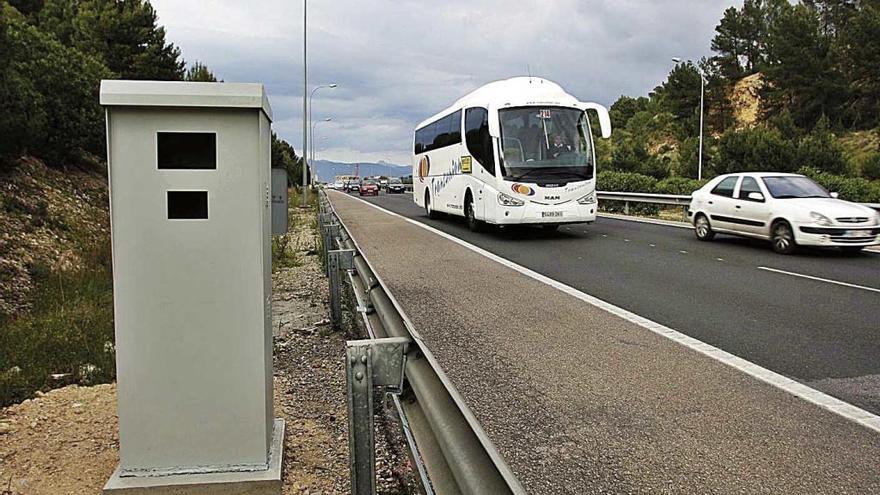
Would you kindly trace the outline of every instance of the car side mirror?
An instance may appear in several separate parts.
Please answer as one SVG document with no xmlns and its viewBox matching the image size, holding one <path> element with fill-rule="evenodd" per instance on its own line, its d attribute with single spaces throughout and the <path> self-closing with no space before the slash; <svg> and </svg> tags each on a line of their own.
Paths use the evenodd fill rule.
<svg viewBox="0 0 880 495">
<path fill-rule="evenodd" d="M 830 196 L 835 199 L 839 198 L 839 193 L 837 192 L 832 192 L 831 191 Z"/>
<path fill-rule="evenodd" d="M 747 196 L 748 199 L 753 201 L 764 202 L 765 199 L 763 194 L 759 192 L 750 192 Z"/>
</svg>

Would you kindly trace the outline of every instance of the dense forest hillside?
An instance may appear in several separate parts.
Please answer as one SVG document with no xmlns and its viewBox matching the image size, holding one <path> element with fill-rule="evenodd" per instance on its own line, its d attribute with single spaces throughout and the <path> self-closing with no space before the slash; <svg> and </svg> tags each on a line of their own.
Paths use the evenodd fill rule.
<svg viewBox="0 0 880 495">
<path fill-rule="evenodd" d="M 703 178 L 736 171 L 763 170 L 807 173 L 842 194 L 847 200 L 880 202 L 880 22 L 880 0 L 806 0 L 793 4 L 786 0 L 746 0 L 741 8 L 729 7 L 718 24 L 710 47 L 714 55 L 698 61 L 678 61 L 665 80 L 646 97 L 621 96 L 610 108 L 615 131 L 611 141 L 599 143 L 600 169 L 607 172 L 600 179 L 600 188 L 628 190 L 651 188 L 663 192 L 692 190 L 697 186 L 700 86 L 700 77 L 705 77 L 705 119 L 703 161 Z"/>
</svg>

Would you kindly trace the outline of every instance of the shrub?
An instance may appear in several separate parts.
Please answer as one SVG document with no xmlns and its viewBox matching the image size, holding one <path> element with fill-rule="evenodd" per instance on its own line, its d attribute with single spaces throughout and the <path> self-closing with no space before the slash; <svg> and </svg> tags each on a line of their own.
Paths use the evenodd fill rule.
<svg viewBox="0 0 880 495">
<path fill-rule="evenodd" d="M 755 171 L 767 171 L 792 172 L 798 168 L 796 160 L 798 147 L 796 142 L 785 139 L 779 129 L 763 127 L 737 131 L 731 129 L 724 133 L 720 139 L 717 159 L 715 161 L 715 169 L 718 174 Z"/>
<path fill-rule="evenodd" d="M 635 172 L 641 170 L 644 164 L 652 160 L 645 144 L 642 140 L 636 139 L 623 134 L 622 136 L 623 140 L 615 146 L 612 152 L 610 165 L 612 169 L 621 172 Z"/>
<path fill-rule="evenodd" d="M 657 182 L 655 178 L 642 174 L 627 172 L 603 171 L 598 174 L 597 183 L 597 188 L 602 191 L 641 192 L 653 193 Z"/>
<path fill-rule="evenodd" d="M 107 382 L 115 377 L 112 281 L 109 248 L 108 244 L 88 251 L 85 268 L 74 271 L 53 271 L 42 265 L 32 267 L 31 272 L 36 283 L 34 304 L 29 314 L 0 322 L 3 330 L 0 334 L 0 407 L 29 398 L 34 391 L 69 382 L 90 383 Z M 55 373 L 68 375 L 65 382 L 53 381 L 49 376 Z"/>
<path fill-rule="evenodd" d="M 689 195 L 704 185 L 708 180 L 699 181 L 695 179 L 691 179 L 682 177 L 671 177 L 658 182 L 655 187 L 655 192 L 662 194 L 685 195 Z"/>
<path fill-rule="evenodd" d="M 827 118 L 823 116 L 810 134 L 803 138 L 798 144 L 796 156 L 797 163 L 801 167 L 808 167 L 835 174 L 844 174 L 848 172 L 849 166 L 845 157 L 843 148 L 837 137 L 830 131 L 830 124 Z"/>
<path fill-rule="evenodd" d="M 880 153 L 874 153 L 865 159 L 862 166 L 862 174 L 866 179 L 873 180 L 880 180 Z"/>
<path fill-rule="evenodd" d="M 617 192 L 636 192 L 649 193 L 654 192 L 657 182 L 655 178 L 637 173 L 608 171 L 603 171 L 598 174 L 597 181 L 597 189 L 600 191 Z M 630 213 L 653 215 L 659 211 L 658 205 L 639 203 L 630 203 Z M 625 203 L 617 201 L 602 201 L 600 205 L 604 210 L 612 212 L 623 212 L 625 207 Z"/>
<path fill-rule="evenodd" d="M 797 171 L 799 173 L 808 176 L 830 191 L 839 193 L 841 199 L 856 202 L 875 203 L 880 202 L 880 181 L 870 181 L 863 178 L 851 178 L 825 172 L 814 168 L 805 167 Z"/>
</svg>

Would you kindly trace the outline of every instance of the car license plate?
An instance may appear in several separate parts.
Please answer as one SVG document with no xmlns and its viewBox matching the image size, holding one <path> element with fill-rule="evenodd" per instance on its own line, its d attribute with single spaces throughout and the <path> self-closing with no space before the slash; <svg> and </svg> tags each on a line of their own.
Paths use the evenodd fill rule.
<svg viewBox="0 0 880 495">
<path fill-rule="evenodd" d="M 543 212 L 542 213 L 542 218 L 558 218 L 563 216 L 563 212 L 559 211 L 545 211 Z"/>
<path fill-rule="evenodd" d="M 864 235 L 862 231 L 854 230 L 849 230 L 844 232 L 844 237 L 861 237 Z"/>
</svg>

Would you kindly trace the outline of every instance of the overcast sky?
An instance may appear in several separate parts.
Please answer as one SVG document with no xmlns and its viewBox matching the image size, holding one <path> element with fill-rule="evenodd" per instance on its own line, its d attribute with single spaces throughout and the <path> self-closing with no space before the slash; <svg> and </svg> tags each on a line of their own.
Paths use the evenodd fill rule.
<svg viewBox="0 0 880 495">
<path fill-rule="evenodd" d="M 333 118 L 332 122 L 318 124 L 315 135 L 319 158 L 348 162 L 384 160 L 409 165 L 413 125 L 451 104 L 454 100 L 487 82 L 528 73 L 554 80 L 580 99 L 610 105 L 620 94 L 644 95 L 664 79 L 672 65 L 671 56 L 695 60 L 707 55 L 714 29 L 725 8 L 742 3 L 738 0 L 451 0 L 441 1 L 393 0 L 327 0 L 309 2 L 309 85 L 339 83 L 339 89 L 321 89 L 314 95 L 313 119 Z M 171 41 L 180 47 L 187 62 L 202 61 L 226 82 L 261 82 L 266 85 L 275 116 L 274 130 L 302 153 L 302 1 L 270 0 L 243 2 L 239 0 L 151 0 Z"/>
</svg>

